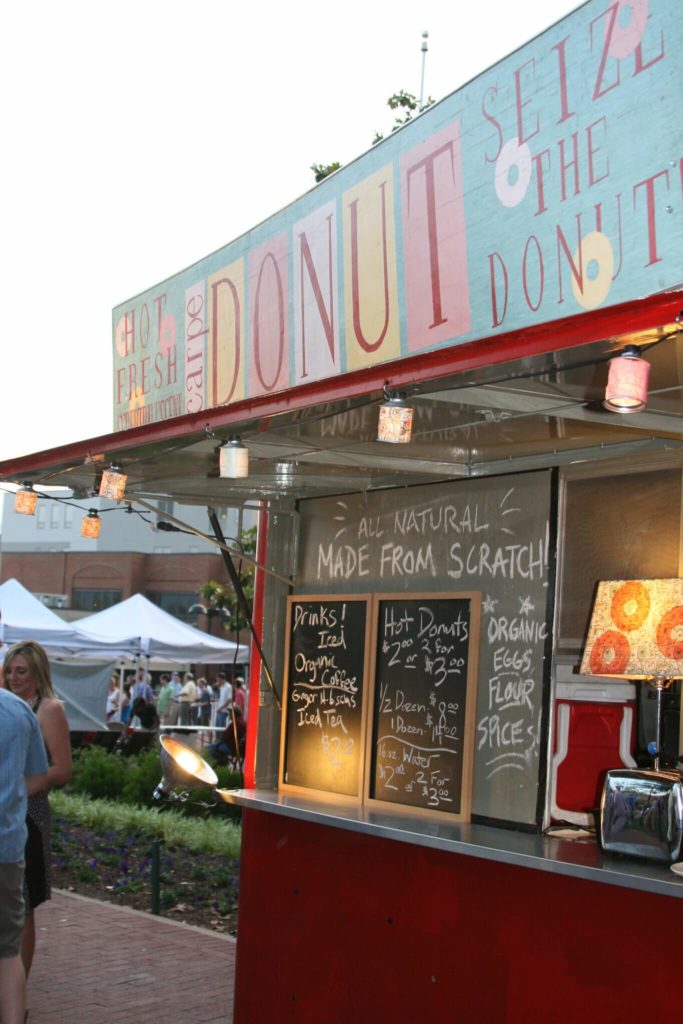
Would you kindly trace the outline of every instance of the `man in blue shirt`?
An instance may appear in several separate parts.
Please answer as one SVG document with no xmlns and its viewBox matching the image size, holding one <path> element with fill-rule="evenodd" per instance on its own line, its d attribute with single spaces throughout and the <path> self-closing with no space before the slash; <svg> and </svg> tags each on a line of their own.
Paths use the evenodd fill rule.
<svg viewBox="0 0 683 1024">
<path fill-rule="evenodd" d="M 48 765 L 46 753 L 37 718 L 26 702 L 0 687 L 0 1020 L 7 1024 L 21 1024 L 24 1020 L 26 982 L 20 954 L 21 940 L 25 914 L 23 895 L 23 859 L 27 834 L 26 821 L 27 795 L 46 787 Z"/>
<path fill-rule="evenodd" d="M 139 667 L 137 678 L 131 696 L 133 702 L 138 698 L 142 697 L 147 703 L 154 704 L 154 693 L 149 682 L 149 674 L 145 672 L 144 667 Z"/>
</svg>

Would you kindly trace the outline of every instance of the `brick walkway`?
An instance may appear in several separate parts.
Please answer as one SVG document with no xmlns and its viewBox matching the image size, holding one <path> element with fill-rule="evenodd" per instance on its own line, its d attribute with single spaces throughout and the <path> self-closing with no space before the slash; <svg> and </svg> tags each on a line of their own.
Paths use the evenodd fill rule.
<svg viewBox="0 0 683 1024">
<path fill-rule="evenodd" d="M 232 1024 L 236 945 L 234 939 L 143 913 L 118 907 L 60 891 L 53 891 L 53 899 L 36 911 L 37 949 L 28 989 L 29 1024 L 182 1024 Z"/>
</svg>

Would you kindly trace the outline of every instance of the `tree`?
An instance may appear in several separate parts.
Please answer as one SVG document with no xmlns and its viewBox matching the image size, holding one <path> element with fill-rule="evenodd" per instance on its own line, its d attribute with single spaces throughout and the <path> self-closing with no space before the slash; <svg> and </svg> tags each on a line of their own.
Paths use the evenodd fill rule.
<svg viewBox="0 0 683 1024">
<path fill-rule="evenodd" d="M 421 107 L 417 98 L 403 89 L 396 93 L 389 97 L 387 104 L 392 111 L 401 111 L 402 113 L 395 116 L 394 123 L 391 129 L 392 133 L 411 121 L 416 112 L 420 113 L 434 104 L 435 100 L 429 96 Z M 384 133 L 376 132 L 373 142 L 373 146 L 384 138 Z"/>
<path fill-rule="evenodd" d="M 199 592 L 206 605 L 206 613 L 210 618 L 214 615 L 222 615 L 225 627 L 237 633 L 247 626 L 247 621 L 231 583 L 223 584 L 213 579 L 199 586 Z M 254 579 L 254 567 L 251 561 L 246 562 L 232 555 L 244 595 L 251 613 L 253 605 Z M 257 527 L 253 528 L 243 531 L 237 545 L 244 554 L 255 556 Z"/>
<path fill-rule="evenodd" d="M 391 131 L 394 131 L 411 121 L 416 112 L 420 113 L 434 104 L 435 100 L 431 96 L 420 106 L 418 99 L 413 94 L 401 90 L 388 98 L 387 104 L 392 111 L 401 111 L 395 118 Z M 314 164 L 310 167 L 314 174 L 317 184 L 342 166 L 338 161 L 328 164 Z M 377 144 L 385 137 L 383 133 L 376 132 L 371 145 Z"/>
<path fill-rule="evenodd" d="M 340 163 L 337 161 L 326 165 L 320 164 L 313 164 L 310 168 L 314 174 L 316 183 L 318 183 L 341 167 Z"/>
</svg>

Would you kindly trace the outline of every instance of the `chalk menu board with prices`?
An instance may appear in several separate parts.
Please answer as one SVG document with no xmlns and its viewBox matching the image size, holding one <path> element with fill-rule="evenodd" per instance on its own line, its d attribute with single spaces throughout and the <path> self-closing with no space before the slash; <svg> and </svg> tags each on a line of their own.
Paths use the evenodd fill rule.
<svg viewBox="0 0 683 1024">
<path fill-rule="evenodd" d="M 457 820 L 468 820 L 470 811 L 479 634 L 480 593 L 450 593 L 435 594 L 375 595 L 374 635 L 375 645 L 375 668 L 371 740 L 368 755 L 368 799 L 385 803 L 404 805 L 416 812 L 445 812 Z"/>
<path fill-rule="evenodd" d="M 554 549 L 551 472 L 540 471 L 309 499 L 299 503 L 299 560 L 296 576 L 297 591 L 333 594 L 395 594 L 477 592 L 482 593 L 472 800 L 473 819 L 535 826 L 542 818 L 546 742 L 549 730 L 549 676 L 552 616 L 548 596 L 553 584 Z"/>
<path fill-rule="evenodd" d="M 367 677 L 368 639 L 370 625 L 369 598 L 365 596 L 306 596 L 288 597 L 286 672 L 280 762 L 280 788 L 294 790 L 314 790 L 359 800 L 362 793 L 365 723 L 364 683 Z"/>
</svg>

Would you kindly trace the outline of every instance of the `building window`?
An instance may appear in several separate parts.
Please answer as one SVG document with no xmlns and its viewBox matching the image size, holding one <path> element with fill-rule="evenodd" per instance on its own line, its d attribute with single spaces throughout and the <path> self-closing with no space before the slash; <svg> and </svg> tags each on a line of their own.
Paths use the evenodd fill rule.
<svg viewBox="0 0 683 1024">
<path fill-rule="evenodd" d="M 157 504 L 156 521 L 157 523 L 161 521 L 168 521 L 168 517 L 173 517 L 174 513 L 175 502 L 173 500 L 159 499 Z"/>
<path fill-rule="evenodd" d="M 37 509 L 36 520 L 36 524 L 38 529 L 44 529 L 46 524 L 47 514 L 47 507 L 43 504 L 39 503 Z"/>
<path fill-rule="evenodd" d="M 50 527 L 54 529 L 59 528 L 61 519 L 61 510 L 59 503 L 55 502 L 50 509 Z"/>
<path fill-rule="evenodd" d="M 149 600 L 170 614 L 183 621 L 194 624 L 196 617 L 196 613 L 190 614 L 189 608 L 200 601 L 197 592 L 155 591 L 147 591 L 146 595 Z"/>
<path fill-rule="evenodd" d="M 73 588 L 72 593 L 72 608 L 81 611 L 96 612 L 112 606 L 118 603 L 122 600 L 122 591 L 119 589 L 107 589 Z"/>
</svg>

